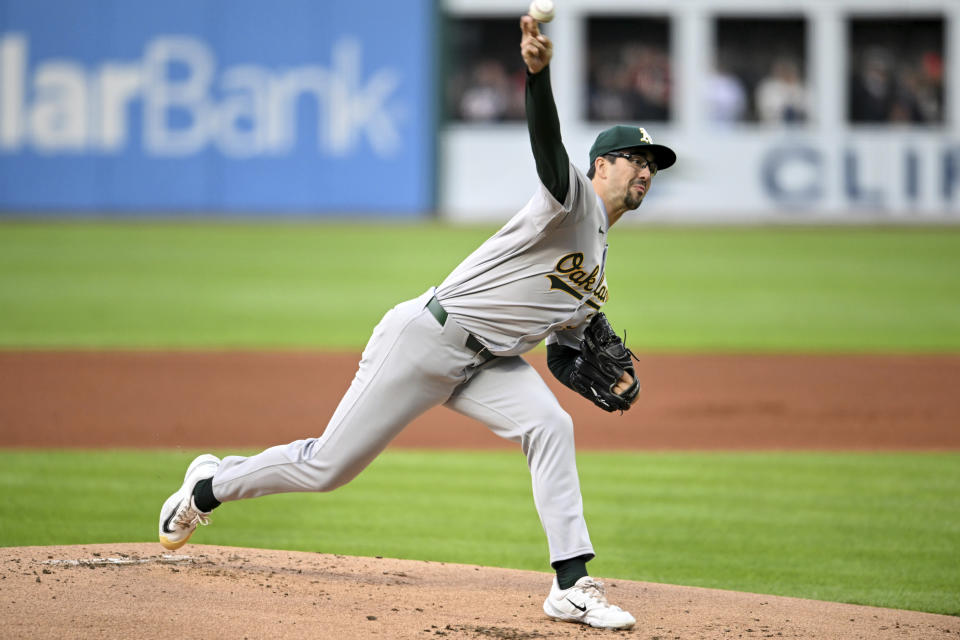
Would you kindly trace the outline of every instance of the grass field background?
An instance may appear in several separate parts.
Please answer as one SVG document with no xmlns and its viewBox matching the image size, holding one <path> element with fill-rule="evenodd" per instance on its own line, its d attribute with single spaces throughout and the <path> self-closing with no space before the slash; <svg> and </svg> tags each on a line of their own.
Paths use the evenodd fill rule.
<svg viewBox="0 0 960 640">
<path fill-rule="evenodd" d="M 960 464 L 956 454 L 733 454 L 580 452 L 578 460 L 591 536 L 600 553 L 590 570 L 600 576 L 720 588 L 959 614 Z M 386 556 L 545 570 L 545 542 L 530 496 L 528 472 L 522 454 L 397 451 L 387 451 L 352 483 L 330 494 L 286 494 L 226 505 L 215 512 L 213 525 L 195 533 L 197 543 Z M 0 540 L 5 546 L 104 542 L 155 541 L 157 511 L 193 455 L 183 452 L 19 452 L 0 452 L 0 483 L 6 495 L 0 510 Z"/>
<path fill-rule="evenodd" d="M 183 349 L 262 348 L 359 350 L 384 310 L 438 282 L 494 229 L 454 229 L 438 225 L 403 226 L 132 223 L 0 224 L 0 349 Z M 590 565 L 596 575 L 762 592 L 960 614 L 960 454 L 669 454 L 580 452 L 579 461 L 592 537 L 602 554 Z M 674 229 L 623 227 L 611 234 L 609 315 L 637 351 L 819 353 L 960 353 L 960 228 L 875 228 Z M 197 542 L 440 560 L 546 570 L 546 545 L 531 501 L 527 471 L 521 454 L 389 451 L 354 482 L 332 494 L 275 496 L 218 509 L 214 526 L 199 532 Z M 157 508 L 179 481 L 193 452 L 0 451 L 0 546 L 154 540 Z"/>
<path fill-rule="evenodd" d="M 491 228 L 460 229 L 436 225 L 388 226 L 283 224 L 65 224 L 0 224 L 0 348 L 106 347 L 111 348 L 361 348 L 385 309 L 440 282 L 455 265 L 495 230 Z M 848 228 L 675 229 L 623 227 L 612 232 L 608 272 L 611 299 L 606 308 L 618 330 L 627 329 L 631 346 L 638 350 L 683 351 L 885 351 L 960 351 L 960 229 Z"/>
</svg>

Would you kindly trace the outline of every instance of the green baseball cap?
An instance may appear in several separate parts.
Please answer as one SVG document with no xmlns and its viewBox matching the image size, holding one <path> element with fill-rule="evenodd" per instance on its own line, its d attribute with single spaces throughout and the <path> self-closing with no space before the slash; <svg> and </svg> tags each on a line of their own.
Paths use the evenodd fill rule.
<svg viewBox="0 0 960 640">
<path fill-rule="evenodd" d="M 666 146 L 655 144 L 644 128 L 625 125 L 616 125 L 600 132 L 590 150 L 590 166 L 592 167 L 596 158 L 614 151 L 631 148 L 639 148 L 650 151 L 659 171 L 665 169 L 676 163 L 676 153 Z"/>
</svg>

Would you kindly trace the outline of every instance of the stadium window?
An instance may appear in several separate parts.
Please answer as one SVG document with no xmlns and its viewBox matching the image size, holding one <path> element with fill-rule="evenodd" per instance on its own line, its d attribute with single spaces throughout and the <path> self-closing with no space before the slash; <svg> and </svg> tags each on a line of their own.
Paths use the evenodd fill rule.
<svg viewBox="0 0 960 640">
<path fill-rule="evenodd" d="M 671 117 L 671 99 L 672 89 L 670 47 L 670 25 L 667 17 L 605 16 L 587 18 L 587 77 L 586 114 L 589 121 L 668 121 Z"/>
<path fill-rule="evenodd" d="M 525 69 L 522 59 L 518 53 L 519 32 L 516 18 L 466 17 L 447 16 L 444 45 L 448 55 L 444 56 L 446 67 L 443 73 L 445 120 L 455 122 L 488 123 L 524 121 L 524 101 Z"/>
<path fill-rule="evenodd" d="M 848 23 L 848 56 L 851 70 L 848 87 L 848 118 L 851 123 L 901 123 L 919 125 L 943 124 L 944 76 L 944 21 L 942 17 L 922 18 L 871 18 L 851 18 Z"/>
<path fill-rule="evenodd" d="M 806 69 L 806 21 L 801 17 L 747 18 L 739 17 L 718 17 L 715 22 L 715 47 L 712 67 L 703 86 L 707 117 L 714 123 L 759 123 L 771 125 L 785 125 L 805 123 L 812 119 L 809 86 Z"/>
</svg>

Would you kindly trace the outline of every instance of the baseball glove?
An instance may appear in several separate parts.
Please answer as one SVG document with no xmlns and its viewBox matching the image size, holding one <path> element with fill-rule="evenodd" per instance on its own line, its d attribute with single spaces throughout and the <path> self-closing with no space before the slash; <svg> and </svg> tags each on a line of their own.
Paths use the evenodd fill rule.
<svg viewBox="0 0 960 640">
<path fill-rule="evenodd" d="M 607 412 L 628 410 L 640 389 L 631 360 L 636 358 L 614 331 L 603 313 L 598 313 L 591 320 L 585 331 L 580 347 L 580 353 L 575 360 L 570 376 L 570 387 Z M 634 379 L 632 385 L 621 394 L 614 393 L 613 389 L 625 371 Z"/>
</svg>

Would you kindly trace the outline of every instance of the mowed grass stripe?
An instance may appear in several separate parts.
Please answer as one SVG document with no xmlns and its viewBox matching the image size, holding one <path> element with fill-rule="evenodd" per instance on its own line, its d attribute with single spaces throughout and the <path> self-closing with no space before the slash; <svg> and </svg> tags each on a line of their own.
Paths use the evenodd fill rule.
<svg viewBox="0 0 960 640">
<path fill-rule="evenodd" d="M 3 223 L 0 233 L 0 348 L 315 348 L 360 349 L 387 308 L 438 283 L 496 228 L 452 228 L 438 224 L 399 225 L 171 223 Z M 611 233 L 608 271 L 610 300 L 606 308 L 618 329 L 627 329 L 632 348 L 650 351 L 849 351 L 960 352 L 960 228 L 775 228 L 677 229 L 622 226 Z"/>
<path fill-rule="evenodd" d="M 589 453 L 578 457 L 588 520 L 598 555 L 590 570 L 601 576 L 786 595 L 960 615 L 960 466 L 959 454 L 662 453 Z M 526 463 L 521 454 L 395 451 L 388 451 L 352 483 L 330 494 L 286 494 L 226 505 L 215 513 L 214 525 L 197 533 L 198 543 L 382 556 L 548 570 L 546 545 L 531 499 Z M 7 546 L 155 540 L 157 509 L 179 482 L 193 452 L 5 451 L 0 452 L 0 544 Z"/>
</svg>

